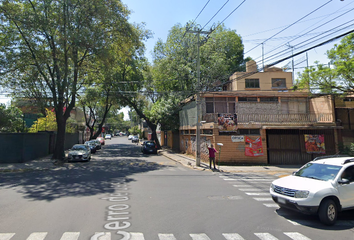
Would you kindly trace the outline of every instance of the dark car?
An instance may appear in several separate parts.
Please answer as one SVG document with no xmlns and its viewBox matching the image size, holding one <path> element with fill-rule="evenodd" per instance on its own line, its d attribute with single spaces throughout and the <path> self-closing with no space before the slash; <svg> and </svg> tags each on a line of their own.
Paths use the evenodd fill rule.
<svg viewBox="0 0 354 240">
<path fill-rule="evenodd" d="M 153 141 L 145 141 L 142 146 L 142 149 L 141 149 L 144 154 L 151 153 L 157 154 L 157 146 L 155 142 Z"/>
<path fill-rule="evenodd" d="M 95 139 L 94 139 L 90 141 L 93 141 L 96 145 L 96 150 L 102 149 L 101 148 L 101 142 L 99 140 Z"/>
<path fill-rule="evenodd" d="M 95 153 L 97 149 L 97 145 L 95 141 L 86 141 L 84 144 L 90 147 L 91 153 Z"/>
</svg>

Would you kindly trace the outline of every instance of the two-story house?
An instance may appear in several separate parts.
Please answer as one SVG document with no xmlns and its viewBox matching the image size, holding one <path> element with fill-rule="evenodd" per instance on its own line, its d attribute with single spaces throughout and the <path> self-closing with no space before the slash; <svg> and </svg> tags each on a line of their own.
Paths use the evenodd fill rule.
<svg viewBox="0 0 354 240">
<path fill-rule="evenodd" d="M 332 98 L 327 96 L 315 97 L 311 96 L 307 90 L 297 91 L 291 90 L 293 86 L 292 73 L 283 71 L 279 68 L 267 68 L 262 72 L 258 72 L 255 61 L 249 61 L 246 66 L 246 72 L 236 72 L 229 78 L 229 82 L 222 87 L 222 91 L 205 93 L 201 94 L 200 118 L 196 119 L 196 101 L 190 100 L 180 112 L 180 150 L 189 154 L 196 154 L 196 136 L 197 124 L 200 123 L 200 132 L 201 160 L 208 160 L 208 153 L 206 145 L 222 143 L 220 158 L 221 163 L 234 164 L 302 164 L 311 160 L 316 156 L 324 154 L 335 154 L 337 150 L 337 129 L 342 128 L 335 123 L 335 113 Z"/>
</svg>

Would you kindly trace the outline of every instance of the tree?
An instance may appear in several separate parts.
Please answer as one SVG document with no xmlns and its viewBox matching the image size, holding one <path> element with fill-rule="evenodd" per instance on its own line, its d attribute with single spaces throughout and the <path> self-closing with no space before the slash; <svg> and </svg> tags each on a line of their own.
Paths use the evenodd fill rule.
<svg viewBox="0 0 354 240">
<path fill-rule="evenodd" d="M 171 91 L 182 98 L 190 96 L 202 90 L 207 91 L 213 89 L 213 84 L 218 81 L 227 81 L 230 75 L 237 71 L 245 70 L 245 63 L 243 55 L 244 49 L 241 38 L 234 30 L 226 29 L 224 25 L 220 25 L 205 39 L 202 38 L 200 49 L 200 82 L 198 86 L 197 71 L 197 55 L 198 39 L 194 33 L 186 32 L 187 29 L 194 29 L 196 25 L 188 24 L 183 27 L 179 24 L 173 26 L 165 43 L 160 39 L 157 43 L 154 49 L 154 61 L 153 72 L 154 84 L 158 91 Z"/>
<path fill-rule="evenodd" d="M 88 64 L 93 56 L 105 56 L 106 47 L 118 39 L 128 41 L 134 33 L 128 21 L 129 12 L 120 0 L 106 0 L 102 1 L 90 0 L 83 1 L 77 0 L 55 0 L 51 1 L 43 0 L 34 1 L 28 0 L 5 0 L 0 3 L 0 17 L 2 24 L 0 31 L 0 72 L 0 76 L 6 86 L 30 99 L 36 98 L 35 93 L 40 93 L 39 98 L 51 99 L 55 110 L 57 126 L 57 138 L 53 158 L 63 160 L 66 123 L 71 111 L 75 107 L 77 93 L 85 80 L 85 76 L 89 70 Z"/>
<path fill-rule="evenodd" d="M 34 121 L 33 125 L 29 128 L 28 132 L 33 133 L 35 133 L 39 131 L 57 131 L 56 116 L 56 115 L 53 110 L 46 109 L 46 113 L 45 117 L 41 117 L 36 120 L 38 121 Z M 75 124 L 70 125 L 69 123 L 68 126 L 66 128 L 66 132 L 69 133 L 73 133 L 75 132 L 75 128 L 74 126 Z M 74 120 L 72 119 L 68 119 L 68 123 L 69 122 L 73 123 Z"/>
<path fill-rule="evenodd" d="M 162 129 L 178 130 L 179 124 L 179 118 L 178 113 L 183 105 L 182 101 L 187 98 L 192 96 L 199 92 L 215 90 L 215 83 L 220 83 L 228 80 L 230 75 L 237 71 L 243 71 L 245 68 L 245 62 L 243 54 L 244 48 L 240 37 L 234 30 L 226 29 L 224 25 L 219 25 L 217 29 L 210 34 L 208 39 L 203 39 L 203 43 L 200 47 L 200 80 L 198 85 L 197 53 L 198 39 L 193 33 L 186 32 L 186 29 L 194 29 L 195 25 L 189 24 L 183 27 L 179 24 L 173 26 L 165 43 L 160 39 L 155 46 L 154 51 L 154 61 L 153 66 L 145 71 L 145 82 L 146 96 L 151 104 L 144 105 L 144 109 L 137 111 L 141 117 L 145 119 L 152 131 L 153 138 L 160 148 L 159 141 L 155 138 L 157 125 L 160 124 Z"/>
<path fill-rule="evenodd" d="M 90 129 L 90 139 L 96 139 L 101 133 L 107 116 L 113 104 L 113 100 L 111 99 L 110 92 L 110 88 L 89 88 L 85 90 L 85 95 L 79 101 L 83 108 L 86 126 Z"/>
<path fill-rule="evenodd" d="M 297 89 L 307 89 L 309 88 L 311 92 L 315 93 L 332 94 L 352 94 L 354 91 L 354 34 L 352 33 L 341 40 L 340 44 L 336 44 L 333 48 L 327 51 L 327 55 L 331 62 L 332 66 L 317 63 L 317 67 L 312 67 L 306 68 L 304 72 L 300 74 L 295 87 Z"/>
<path fill-rule="evenodd" d="M 5 104 L 0 104 L 0 132 L 23 132 L 24 130 L 23 114 L 21 110 L 16 107 L 11 106 L 7 108 Z"/>
</svg>

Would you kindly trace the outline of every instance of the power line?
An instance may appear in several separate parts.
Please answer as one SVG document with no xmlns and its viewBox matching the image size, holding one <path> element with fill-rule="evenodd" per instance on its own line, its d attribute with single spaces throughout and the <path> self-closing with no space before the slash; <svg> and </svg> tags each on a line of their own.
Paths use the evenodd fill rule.
<svg viewBox="0 0 354 240">
<path fill-rule="evenodd" d="M 351 9 L 340 15 L 332 19 L 317 27 L 312 29 L 304 34 L 299 36 L 298 36 L 290 41 L 286 43 L 294 42 L 293 41 L 305 35 L 306 34 L 307 34 L 333 21 L 338 18 L 343 16 L 348 13 L 354 10 L 354 8 Z M 268 54 L 272 52 L 278 48 L 284 46 L 285 43 L 281 44 L 277 47 L 266 53 Z M 319 35 L 319 36 L 329 31 L 330 30 L 323 32 Z M 336 30 L 338 28 L 336 27 L 334 28 L 330 29 L 332 30 Z M 354 20 L 352 20 L 350 21 L 349 21 L 343 24 L 342 25 L 346 24 L 352 21 Z"/>
<path fill-rule="evenodd" d="M 207 2 L 197 16 L 192 23 L 196 23 L 195 22 L 199 16 L 203 11 L 210 1 L 210 0 L 207 1 Z"/>
<path fill-rule="evenodd" d="M 250 50 L 245 53 L 246 54 L 259 46 L 263 44 L 270 39 L 284 31 L 297 23 L 308 16 L 315 12 L 326 5 L 332 1 L 334 0 L 331 0 L 327 2 L 311 12 L 298 20 L 291 24 L 286 27 L 280 31 L 270 37 L 260 44 L 259 44 Z"/>
<path fill-rule="evenodd" d="M 224 4 L 214 15 L 201 29 L 202 30 L 206 27 L 215 16 L 220 12 L 229 1 L 230 0 L 227 0 Z"/>
<path fill-rule="evenodd" d="M 225 19 L 224 17 L 224 20 L 218 24 L 216 28 L 220 26 L 223 22 L 235 12 L 246 0 L 245 0 L 239 4 Z"/>
</svg>

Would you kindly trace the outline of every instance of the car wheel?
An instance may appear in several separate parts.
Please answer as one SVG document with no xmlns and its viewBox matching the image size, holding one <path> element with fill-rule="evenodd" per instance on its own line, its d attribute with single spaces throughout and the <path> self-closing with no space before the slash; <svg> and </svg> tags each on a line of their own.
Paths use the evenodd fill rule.
<svg viewBox="0 0 354 240">
<path fill-rule="evenodd" d="M 334 225 L 336 221 L 338 213 L 338 211 L 336 203 L 331 199 L 325 199 L 320 205 L 318 214 L 321 222 L 326 225 Z"/>
</svg>

